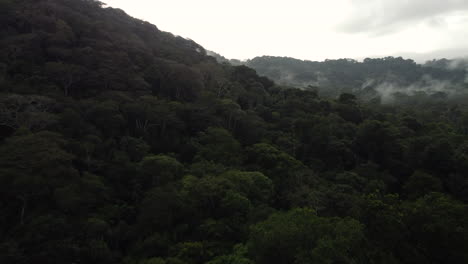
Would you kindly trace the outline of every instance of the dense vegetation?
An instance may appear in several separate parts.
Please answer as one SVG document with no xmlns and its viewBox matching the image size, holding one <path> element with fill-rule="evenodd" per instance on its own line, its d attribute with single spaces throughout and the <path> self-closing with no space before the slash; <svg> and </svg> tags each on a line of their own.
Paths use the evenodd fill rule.
<svg viewBox="0 0 468 264">
<path fill-rule="evenodd" d="M 336 99 L 320 99 L 317 92 L 281 87 L 247 67 L 219 64 L 194 42 L 159 31 L 156 27 L 92 0 L 0 0 L 0 187 L 0 263 L 248 264 L 371 263 L 468 263 L 468 113 L 464 106 L 437 101 L 397 108 L 359 102 L 353 94 L 342 94 Z"/>
<path fill-rule="evenodd" d="M 414 96 L 419 98 L 423 97 L 456 97 L 459 101 L 461 96 L 467 100 L 467 87 L 468 79 L 466 79 L 468 66 L 467 60 L 445 60 L 447 59 L 429 61 L 423 65 L 417 64 L 412 60 L 399 57 L 374 58 L 376 59 L 367 58 L 360 62 L 350 59 L 328 60 L 323 62 L 307 61 L 284 57 L 275 57 L 266 56 L 255 58 L 244 63 L 256 70 L 259 74 L 267 77 L 281 84 L 316 90 L 324 97 L 335 97 L 342 93 L 352 93 L 367 101 L 380 101 L 384 103 L 398 103 L 402 100 L 409 100 Z"/>
</svg>

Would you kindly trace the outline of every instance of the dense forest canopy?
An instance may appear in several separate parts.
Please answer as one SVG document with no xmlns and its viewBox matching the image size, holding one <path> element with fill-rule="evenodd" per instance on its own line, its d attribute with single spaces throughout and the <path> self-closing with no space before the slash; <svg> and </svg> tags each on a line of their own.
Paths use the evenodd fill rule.
<svg viewBox="0 0 468 264">
<path fill-rule="evenodd" d="M 446 101 L 440 93 L 430 100 L 404 99 L 408 104 L 399 107 L 361 100 L 349 92 L 325 99 L 314 89 L 296 89 L 277 84 L 248 67 L 220 64 L 195 42 L 160 31 L 157 27 L 93 0 L 0 0 L 0 201 L 0 263 L 246 264 L 373 263 L 468 263 L 468 111 L 464 101 Z M 443 80 L 459 82 L 464 72 L 448 71 L 442 66 L 418 66 L 414 62 L 396 58 L 358 62 L 348 60 L 328 61 L 316 66 L 330 68 L 329 81 L 338 84 L 353 80 L 364 81 L 362 71 L 400 71 L 404 82 L 418 81 L 427 71 Z"/>
</svg>

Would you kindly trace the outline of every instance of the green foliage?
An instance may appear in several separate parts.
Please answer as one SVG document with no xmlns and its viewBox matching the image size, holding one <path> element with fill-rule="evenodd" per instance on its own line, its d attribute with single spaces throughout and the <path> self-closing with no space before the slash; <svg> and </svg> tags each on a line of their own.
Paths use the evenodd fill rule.
<svg viewBox="0 0 468 264">
<path fill-rule="evenodd" d="M 412 252 L 408 252 L 407 260 L 411 262 L 416 262 L 420 263 L 425 261 L 448 262 L 466 262 L 468 259 L 468 255 L 466 251 L 460 249 L 467 243 L 468 235 L 467 229 L 468 217 L 468 209 L 467 205 L 453 200 L 445 195 L 438 193 L 432 193 L 421 198 L 414 202 L 408 202 L 403 205 L 404 215 L 404 221 L 408 229 L 409 233 L 408 241 L 420 241 L 420 247 L 414 248 Z"/>
<path fill-rule="evenodd" d="M 437 178 L 428 174 L 418 171 L 411 176 L 403 187 L 404 190 L 407 194 L 410 199 L 418 198 L 423 196 L 426 194 L 433 192 L 439 192 L 443 191 L 443 186 L 441 181 Z"/>
<path fill-rule="evenodd" d="M 254 264 L 254 262 L 247 257 L 247 247 L 241 244 L 234 246 L 233 252 L 232 254 L 220 256 L 206 263 L 209 264 Z"/>
<path fill-rule="evenodd" d="M 139 164 L 139 169 L 142 175 L 144 184 L 150 184 L 147 186 L 160 186 L 176 180 L 180 177 L 183 171 L 183 165 L 173 158 L 165 155 L 152 155 L 144 157 L 142 161 Z"/>
<path fill-rule="evenodd" d="M 255 200 L 263 202 L 267 202 L 271 199 L 273 192 L 273 184 L 271 180 L 260 172 L 247 172 L 233 171 L 229 171 L 220 176 L 227 179 L 233 183 L 235 190 Z"/>
<path fill-rule="evenodd" d="M 200 134 L 197 140 L 198 157 L 206 160 L 221 164 L 228 167 L 235 167 L 241 163 L 241 146 L 231 134 L 227 130 L 220 128 L 216 128 L 210 127 L 204 132 Z"/>
<path fill-rule="evenodd" d="M 338 262 L 351 263 L 358 263 L 357 249 L 364 238 L 363 232 L 363 226 L 356 221 L 351 219 L 327 218 L 318 217 L 313 210 L 305 209 L 295 209 L 288 212 L 275 214 L 269 217 L 267 221 L 258 224 L 253 227 L 251 237 L 248 244 L 249 250 L 257 263 L 334 263 Z"/>
</svg>

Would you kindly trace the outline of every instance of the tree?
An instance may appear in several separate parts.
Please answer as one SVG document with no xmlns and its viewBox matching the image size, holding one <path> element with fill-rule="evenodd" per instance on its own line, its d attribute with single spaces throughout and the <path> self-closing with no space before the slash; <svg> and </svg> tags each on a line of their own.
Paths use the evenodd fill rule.
<svg viewBox="0 0 468 264">
<path fill-rule="evenodd" d="M 183 224 L 184 219 L 191 218 L 189 213 L 190 211 L 187 203 L 186 205 L 183 195 L 174 186 L 157 187 L 152 189 L 146 193 L 144 198 L 139 207 L 138 224 L 137 226 L 139 231 L 146 237 L 156 233 L 163 234 L 167 232 L 173 236 L 177 236 L 178 235 L 174 228 L 178 225 Z M 161 250 L 168 247 L 168 242 L 161 246 Z"/>
<path fill-rule="evenodd" d="M 68 64 L 61 62 L 48 62 L 45 66 L 46 72 L 50 79 L 57 83 L 62 90 L 65 96 L 70 96 L 74 91 L 73 89 L 81 80 L 86 71 L 84 68 L 78 65 Z"/>
<path fill-rule="evenodd" d="M 121 138 L 120 143 L 121 149 L 125 151 L 128 155 L 131 161 L 136 162 L 137 162 L 141 161 L 143 157 L 144 157 L 148 154 L 149 148 L 148 144 L 144 141 L 144 140 L 132 137 L 125 137 Z"/>
<path fill-rule="evenodd" d="M 14 201 L 11 206 L 19 205 L 17 209 L 12 215 L 17 216 L 17 220 L 22 224 L 27 217 L 28 208 L 34 208 L 38 202 L 49 199 L 55 189 L 71 184 L 75 183 L 78 175 L 71 165 L 73 157 L 63 149 L 67 142 L 58 134 L 50 132 L 44 131 L 35 134 L 25 131 L 24 134 L 19 134 L 7 139 L 5 143 L 0 146 L 0 180 L 4 199 L 8 199 Z"/>
<path fill-rule="evenodd" d="M 184 168 L 182 164 L 175 159 L 171 157 L 164 155 L 152 155 L 144 157 L 142 161 L 139 163 L 139 167 L 141 174 L 143 178 L 143 184 L 146 188 L 150 186 L 161 186 L 168 183 L 176 180 L 180 177 L 183 172 Z"/>
<path fill-rule="evenodd" d="M 359 247 L 364 238 L 363 231 L 363 226 L 355 220 L 350 219 L 330 218 L 322 218 L 317 216 L 315 212 L 309 209 L 295 209 L 288 212 L 283 212 L 274 214 L 265 221 L 253 226 L 248 245 L 249 253 L 257 264 L 270 263 L 341 263 L 359 263 L 359 255 L 363 253 Z"/>
<path fill-rule="evenodd" d="M 340 95 L 338 101 L 343 104 L 352 104 L 350 105 L 356 104 L 356 99 L 357 99 L 355 95 L 347 93 L 344 93 Z"/>
<path fill-rule="evenodd" d="M 423 196 L 432 192 L 439 192 L 443 191 L 443 186 L 441 180 L 433 176 L 426 173 L 420 171 L 416 171 L 407 181 L 404 186 L 403 189 L 410 200 L 411 199 L 415 199 Z"/>
<path fill-rule="evenodd" d="M 31 95 L 26 96 L 13 94 L 11 95 L 6 95 L 0 99 L 0 125 L 2 125 L 15 129 L 22 127 L 27 129 L 36 131 L 45 129 L 55 123 L 56 123 L 56 116 L 52 113 L 57 104 L 54 99 L 43 96 Z"/>
<path fill-rule="evenodd" d="M 272 196 L 273 192 L 273 184 L 271 180 L 260 172 L 252 172 L 232 171 L 228 171 L 220 176 L 227 179 L 234 184 L 234 189 L 238 192 L 248 197 L 252 200 L 260 202 L 269 202 Z"/>
<path fill-rule="evenodd" d="M 208 262 L 206 263 L 209 264 L 253 264 L 254 262 L 247 257 L 247 248 L 243 245 L 239 244 L 234 247 L 233 250 L 232 254 L 227 255 L 219 256 Z"/>
<path fill-rule="evenodd" d="M 468 230 L 467 226 L 468 220 L 468 209 L 467 205 L 452 199 L 441 193 L 432 193 L 412 202 L 406 202 L 403 207 L 403 212 L 404 216 L 403 221 L 409 232 L 409 236 L 405 241 L 411 244 L 412 251 L 406 253 L 404 257 L 406 261 L 415 262 L 422 262 L 433 261 L 441 263 L 464 262 L 468 261 L 468 253 L 464 250 L 464 246 L 468 241 Z M 417 245 L 412 241 L 418 241 Z"/>
<path fill-rule="evenodd" d="M 385 123 L 375 120 L 367 120 L 360 125 L 358 131 L 357 130 L 356 142 L 355 142 L 359 149 L 359 152 L 365 157 L 372 161 L 381 162 L 386 159 L 394 155 L 397 156 L 401 150 L 399 149 L 399 145 L 397 141 L 399 135 L 398 130 L 389 123 Z"/>
<path fill-rule="evenodd" d="M 222 128 L 218 128 L 210 127 L 204 132 L 200 133 L 197 139 L 196 146 L 198 150 L 196 157 L 222 164 L 227 167 L 235 167 L 239 165 L 242 161 L 241 145 L 239 143 L 231 134 L 230 132 Z"/>
<path fill-rule="evenodd" d="M 277 205 L 288 207 L 290 201 L 287 197 L 287 193 L 293 193 L 297 188 L 314 182 L 315 178 L 312 172 L 298 160 L 286 153 L 279 150 L 274 146 L 264 143 L 258 143 L 247 149 L 247 162 L 252 170 L 259 171 L 263 173 L 273 181 L 275 192 L 275 198 Z"/>
<path fill-rule="evenodd" d="M 103 102 L 94 102 L 88 110 L 87 115 L 91 122 L 103 132 L 105 136 L 111 137 L 118 133 L 123 129 L 125 124 L 125 120 L 121 113 L 120 114 L 118 103 L 112 100 L 108 100 Z"/>
</svg>

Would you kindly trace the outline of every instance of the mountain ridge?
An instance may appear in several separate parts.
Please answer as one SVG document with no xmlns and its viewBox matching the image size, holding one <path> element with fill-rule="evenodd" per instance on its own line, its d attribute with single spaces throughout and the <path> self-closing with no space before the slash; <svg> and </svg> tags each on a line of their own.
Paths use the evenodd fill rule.
<svg viewBox="0 0 468 264">
<path fill-rule="evenodd" d="M 335 98 L 342 93 L 352 93 L 361 98 L 374 98 L 381 95 L 380 90 L 385 90 L 384 85 L 398 87 L 399 92 L 404 93 L 412 87 L 416 87 L 421 91 L 426 91 L 429 95 L 435 92 L 459 93 L 464 94 L 468 73 L 465 60 L 445 60 L 447 59 L 429 61 L 424 64 L 417 64 L 412 60 L 399 57 L 367 58 L 361 62 L 351 59 L 326 60 L 322 62 L 303 60 L 285 57 L 263 56 L 248 60 L 244 64 L 254 69 L 261 75 L 270 78 L 279 84 L 305 88 L 310 86 L 318 88 L 323 96 Z M 445 83 L 444 87 L 431 92 L 431 87 L 423 83 L 429 79 L 434 82 Z"/>
</svg>

